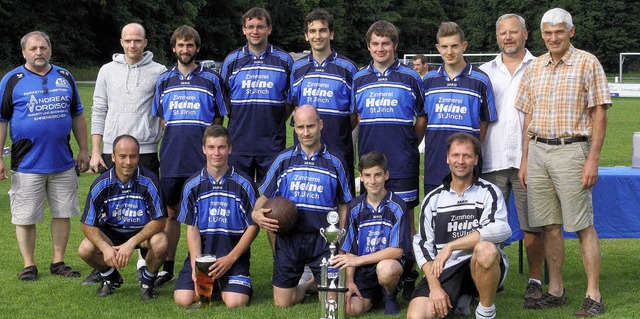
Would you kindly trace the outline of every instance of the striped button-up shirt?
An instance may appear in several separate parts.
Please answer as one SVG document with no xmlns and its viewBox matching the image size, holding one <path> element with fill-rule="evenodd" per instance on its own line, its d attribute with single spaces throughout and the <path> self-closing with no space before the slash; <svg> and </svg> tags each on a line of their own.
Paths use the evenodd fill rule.
<svg viewBox="0 0 640 319">
<path fill-rule="evenodd" d="M 536 136 L 544 138 L 562 138 L 591 135 L 592 122 L 587 110 L 598 105 L 602 105 L 606 108 L 611 106 L 611 98 L 605 73 L 598 59 L 593 55 L 585 51 L 571 47 L 560 60 L 554 63 L 549 53 L 539 57 L 526 69 L 519 87 L 518 94 L 515 107 L 525 113 L 532 114 L 532 120 L 527 130 L 529 136 Z"/>
</svg>

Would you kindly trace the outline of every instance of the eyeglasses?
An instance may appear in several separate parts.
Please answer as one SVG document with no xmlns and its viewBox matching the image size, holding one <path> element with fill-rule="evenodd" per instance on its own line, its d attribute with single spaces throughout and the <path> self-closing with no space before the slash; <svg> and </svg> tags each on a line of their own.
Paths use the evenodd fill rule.
<svg viewBox="0 0 640 319">
<path fill-rule="evenodd" d="M 47 95 L 49 91 L 47 86 L 48 78 L 43 76 L 42 81 L 43 94 Z"/>
<path fill-rule="evenodd" d="M 244 26 L 245 29 L 252 31 L 256 30 L 261 31 L 265 30 L 270 26 L 266 25 L 252 25 L 250 26 Z"/>
</svg>

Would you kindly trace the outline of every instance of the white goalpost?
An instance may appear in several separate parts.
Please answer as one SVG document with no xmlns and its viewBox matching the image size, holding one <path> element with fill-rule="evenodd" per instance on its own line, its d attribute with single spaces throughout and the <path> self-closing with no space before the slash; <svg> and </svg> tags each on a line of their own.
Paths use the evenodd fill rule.
<svg viewBox="0 0 640 319">
<path fill-rule="evenodd" d="M 483 63 L 487 62 L 495 58 L 495 57 L 501 53 L 465 53 L 464 56 L 466 60 L 475 65 L 479 65 Z M 441 55 L 437 53 L 431 53 L 427 54 L 422 54 L 427 58 L 430 65 L 441 65 L 442 63 Z M 403 63 L 409 65 L 411 64 L 411 61 L 414 56 L 418 55 L 418 53 L 414 53 L 410 54 L 404 54 L 403 59 Z"/>
</svg>

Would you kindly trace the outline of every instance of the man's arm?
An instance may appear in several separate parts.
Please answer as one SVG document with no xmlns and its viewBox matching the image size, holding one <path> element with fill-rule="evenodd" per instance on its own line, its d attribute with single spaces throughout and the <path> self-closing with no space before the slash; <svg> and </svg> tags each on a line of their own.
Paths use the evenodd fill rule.
<svg viewBox="0 0 640 319">
<path fill-rule="evenodd" d="M 528 113 L 525 115 L 523 129 L 522 137 L 523 141 L 522 146 L 522 157 L 520 166 L 518 174 L 518 178 L 522 187 L 526 190 L 527 184 L 527 171 L 528 151 L 530 138 L 528 135 L 528 128 L 532 120 L 532 114 Z"/>
<path fill-rule="evenodd" d="M 419 145 L 424 137 L 424 136 L 427 124 L 427 115 L 423 115 L 425 116 L 420 116 L 416 118 L 416 121 L 414 126 L 417 142 Z"/>
<path fill-rule="evenodd" d="M 104 70 L 106 66 L 105 64 L 100 70 L 97 77 L 93 97 L 93 103 L 91 111 L 91 129 L 92 149 L 90 163 L 90 167 L 95 173 L 99 172 L 99 167 L 101 166 L 107 168 L 101 156 L 102 152 L 102 147 L 103 135 L 105 131 L 105 123 L 108 110 L 108 96 Z"/>
<path fill-rule="evenodd" d="M 8 124 L 9 123 L 4 121 L 0 121 L 0 151 L 1 153 L 4 149 L 6 138 Z M 0 157 L 0 180 L 2 180 L 7 179 L 9 175 L 3 159 L 1 154 Z"/>
<path fill-rule="evenodd" d="M 339 225 L 338 225 L 341 229 L 345 229 L 347 220 L 348 203 L 343 203 L 345 204 L 340 204 L 338 205 L 339 221 Z"/>
<path fill-rule="evenodd" d="M 374 264 L 379 262 L 383 260 L 392 259 L 399 259 L 402 257 L 403 249 L 395 247 L 388 247 L 374 253 L 360 256 L 354 254 L 348 253 L 338 255 L 333 257 L 332 262 L 333 266 L 341 268 L 354 267 L 359 267 L 365 265 Z"/>
<path fill-rule="evenodd" d="M 102 154 L 101 147 L 103 139 L 103 134 L 91 134 L 92 144 L 92 151 L 90 161 L 90 167 L 92 171 L 98 173 L 101 167 L 107 168 L 106 164 L 102 158 Z"/>
<path fill-rule="evenodd" d="M 121 245 L 114 247 L 117 251 L 117 255 L 118 261 L 120 268 L 124 268 L 128 263 L 129 259 L 136 247 L 145 241 L 149 239 L 154 235 L 162 231 L 165 227 L 166 217 L 160 217 L 162 218 L 155 219 L 146 224 L 137 234 L 132 237 L 126 242 Z"/>
<path fill-rule="evenodd" d="M 218 257 L 214 265 L 210 269 L 214 279 L 220 278 L 230 269 L 240 256 L 248 250 L 251 244 L 258 234 L 260 228 L 256 225 L 250 225 L 245 231 L 239 241 L 233 249 L 226 256 Z"/>
<path fill-rule="evenodd" d="M 79 147 L 79 153 L 77 158 L 76 165 L 77 169 L 81 172 L 86 172 L 89 168 L 89 159 L 87 139 L 87 128 L 84 113 L 76 114 L 72 119 L 72 130 Z"/>
<path fill-rule="evenodd" d="M 106 235 L 97 227 L 82 223 L 82 229 L 84 234 L 86 238 L 90 241 L 102 252 L 104 260 L 107 265 L 111 267 L 120 268 L 117 259 L 116 251 L 108 241 Z"/>
<path fill-rule="evenodd" d="M 197 256 L 201 254 L 202 250 L 201 245 L 201 239 L 199 229 L 197 226 L 187 225 L 186 230 L 186 238 L 190 259 L 191 266 L 192 270 L 192 279 L 195 284 L 196 280 L 196 268 L 195 263 Z"/>
<path fill-rule="evenodd" d="M 429 298 L 433 304 L 433 308 L 427 310 L 436 314 L 440 317 L 445 318 L 452 306 L 449 296 L 446 292 L 442 287 L 440 283 L 438 278 L 429 270 L 433 268 L 433 261 L 429 261 L 422 266 L 422 270 L 430 290 Z"/>
<path fill-rule="evenodd" d="M 588 189 L 596 184 L 598 177 L 598 165 L 602 147 L 606 133 L 606 129 L 607 119 L 605 105 L 598 105 L 589 109 L 589 115 L 592 121 L 592 127 L 591 146 L 589 154 L 585 162 L 582 173 L 582 189 Z"/>
<path fill-rule="evenodd" d="M 480 142 L 483 143 L 485 139 L 487 133 L 487 129 L 489 124 L 489 122 L 485 121 L 481 121 L 480 124 Z"/>
</svg>

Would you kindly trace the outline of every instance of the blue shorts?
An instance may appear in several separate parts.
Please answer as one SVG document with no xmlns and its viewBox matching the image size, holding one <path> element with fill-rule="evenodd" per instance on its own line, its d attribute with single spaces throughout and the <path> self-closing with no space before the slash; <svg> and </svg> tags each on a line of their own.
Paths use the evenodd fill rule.
<svg viewBox="0 0 640 319">
<path fill-rule="evenodd" d="M 214 292 L 219 291 L 239 293 L 251 296 L 252 292 L 251 280 L 248 272 L 245 273 L 240 271 L 236 271 L 237 268 L 232 266 L 223 277 L 214 282 Z M 192 270 L 189 256 L 188 255 L 178 276 L 175 289 L 178 290 L 194 290 L 194 283 L 191 276 Z"/>
<path fill-rule="evenodd" d="M 109 238 L 112 242 L 113 246 L 117 246 L 122 245 L 138 233 L 139 232 L 119 232 L 110 227 L 99 227 L 100 231 L 102 231 L 108 239 Z M 138 244 L 135 248 L 140 250 L 141 256 L 145 259 L 148 250 L 140 247 Z"/>
<path fill-rule="evenodd" d="M 169 207 L 174 207 L 180 204 L 181 195 L 182 193 L 183 187 L 189 177 L 166 177 L 164 178 L 160 178 L 161 187 L 164 203 Z M 169 216 L 170 218 L 174 219 L 178 216 Z"/>
<path fill-rule="evenodd" d="M 313 273 L 316 282 L 320 283 L 320 267 L 323 257 L 329 257 L 329 247 L 326 240 L 318 233 L 299 233 L 297 232 L 285 235 L 276 234 L 275 253 L 273 264 L 273 270 L 272 285 L 281 288 L 291 288 L 296 287 L 303 272 L 305 265 L 309 266 Z"/>
<path fill-rule="evenodd" d="M 277 154 L 266 156 L 238 155 L 231 154 L 228 159 L 229 164 L 242 171 L 246 173 L 250 178 L 255 177 L 255 182 L 260 184 L 267 173 L 271 165 L 277 156 Z"/>
<path fill-rule="evenodd" d="M 406 204 L 407 210 L 411 210 L 419 204 L 419 192 L 418 194 L 419 186 L 419 182 L 417 177 L 413 178 L 391 178 L 385 183 L 385 187 L 389 190 L 392 191 L 402 199 Z"/>
</svg>

